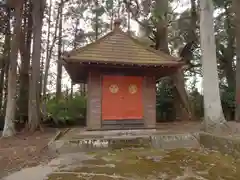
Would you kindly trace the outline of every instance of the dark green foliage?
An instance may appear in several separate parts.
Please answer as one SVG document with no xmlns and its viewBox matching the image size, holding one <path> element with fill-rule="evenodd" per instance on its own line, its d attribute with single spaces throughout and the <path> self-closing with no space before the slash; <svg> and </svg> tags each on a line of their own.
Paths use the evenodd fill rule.
<svg viewBox="0 0 240 180">
<path fill-rule="evenodd" d="M 191 104 L 191 108 L 192 107 L 196 117 L 198 118 L 202 118 L 204 115 L 203 100 L 203 95 L 199 93 L 197 89 L 193 90 L 193 91 L 189 93 L 189 99 Z"/>
<path fill-rule="evenodd" d="M 233 108 L 235 108 L 235 89 L 224 86 L 223 85 L 220 89 L 221 91 L 221 95 L 222 103 L 224 107 Z"/>
<path fill-rule="evenodd" d="M 168 81 L 161 81 L 157 86 L 157 100 L 156 104 L 157 108 L 157 119 L 159 122 L 173 120 L 175 119 L 174 100 L 173 89 L 174 88 L 168 85 L 170 84 L 166 82 Z M 234 116 L 235 100 L 235 90 L 230 88 L 226 86 L 222 86 L 220 87 L 221 95 L 221 100 L 224 113 L 226 119 L 229 120 L 233 120 Z M 203 95 L 199 93 L 197 89 L 192 89 L 189 93 L 189 100 L 191 107 L 192 107 L 196 117 L 198 119 L 202 118 L 204 116 L 203 99 Z"/>
<path fill-rule="evenodd" d="M 214 5 L 219 8 L 220 6 L 220 8 L 224 6 L 226 4 L 232 3 L 231 2 L 231 0 L 213 0 Z"/>
<path fill-rule="evenodd" d="M 113 0 L 106 0 L 106 8 L 108 11 L 112 11 L 111 10 L 113 6 L 113 2 L 114 4 Z"/>
<path fill-rule="evenodd" d="M 228 120 L 232 120 L 234 119 L 235 111 L 235 89 L 231 88 L 227 86 L 220 86 L 221 96 L 221 100 L 224 114 L 226 119 Z"/>
<path fill-rule="evenodd" d="M 160 82 L 159 82 L 157 86 L 157 100 L 156 104 L 157 112 L 157 121 L 161 121 L 159 122 L 171 120 L 176 119 L 172 116 L 174 116 L 174 106 L 173 91 L 173 87 L 168 84 L 171 84 L 166 81 L 168 80 L 164 80 Z"/>
<path fill-rule="evenodd" d="M 168 81 L 170 80 L 162 80 L 157 86 L 157 100 L 156 104 L 157 112 L 157 121 L 161 122 L 166 121 L 170 121 L 175 120 L 175 116 L 174 99 L 174 88 L 168 84 L 170 84 Z M 197 89 L 193 90 L 189 93 L 189 102 L 192 104 L 190 104 L 197 119 L 201 118 L 204 114 L 203 105 L 203 96 L 199 93 Z"/>
<path fill-rule="evenodd" d="M 85 119 L 86 113 L 86 98 L 77 94 L 72 98 L 68 96 L 62 99 L 57 102 L 55 98 L 50 99 L 47 103 L 47 110 L 49 118 L 53 120 L 55 124 L 76 124 L 76 121 L 82 121 Z"/>
</svg>

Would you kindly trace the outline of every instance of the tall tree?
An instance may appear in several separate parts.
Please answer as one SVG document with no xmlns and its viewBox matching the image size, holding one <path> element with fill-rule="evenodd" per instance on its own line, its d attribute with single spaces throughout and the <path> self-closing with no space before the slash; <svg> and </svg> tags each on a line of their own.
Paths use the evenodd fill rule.
<svg viewBox="0 0 240 180">
<path fill-rule="evenodd" d="M 215 38 L 214 33 L 213 10 L 214 12 L 213 4 L 212 0 L 200 0 L 200 7 L 201 11 L 200 16 L 200 33 L 201 45 L 202 55 L 203 77 L 203 82 L 204 104 L 204 130 L 208 132 L 214 132 L 216 133 L 221 131 L 221 125 L 225 125 L 225 120 L 222 109 L 221 104 L 219 88 L 219 83 L 217 66 L 216 49 Z"/>
<path fill-rule="evenodd" d="M 235 116 L 235 120 L 238 122 L 240 122 L 240 12 L 238 8 L 240 7 L 240 1 L 238 0 L 233 0 L 233 6 L 235 14 L 235 24 L 236 28 L 235 32 L 236 40 L 236 52 L 237 56 L 236 71 L 236 105 Z"/>
<path fill-rule="evenodd" d="M 51 59 L 53 50 L 55 46 L 55 43 L 57 39 L 57 32 L 59 23 L 60 9 L 60 5 L 58 8 L 55 26 L 55 30 L 54 31 L 52 43 L 50 44 L 51 25 L 52 13 L 51 14 L 52 8 L 52 2 L 51 0 L 49 6 L 48 23 L 48 33 L 47 38 L 46 57 L 44 73 L 43 84 L 43 100 L 45 101 L 47 89 L 48 79 L 50 64 Z"/>
<path fill-rule="evenodd" d="M 18 100 L 17 104 L 18 106 L 18 110 L 20 117 L 25 119 L 28 115 L 28 104 L 29 84 L 29 70 L 31 54 L 32 31 L 32 15 L 31 17 L 32 11 L 32 5 L 30 1 L 29 0 L 25 0 L 24 7 L 24 14 L 23 12 L 24 18 L 24 22 L 21 34 L 21 43 L 20 50 L 21 58 L 20 77 L 20 91 Z"/>
<path fill-rule="evenodd" d="M 232 2 L 228 0 L 229 1 L 224 1 L 214 0 L 216 10 L 221 10 L 220 13 L 216 16 L 215 21 L 215 30 L 216 36 L 215 34 L 216 39 L 217 57 L 219 65 L 219 70 L 223 71 L 222 72 L 221 74 L 225 79 L 229 89 L 234 90 L 235 88 L 235 65 L 234 61 L 235 53 L 235 38 L 233 21 Z"/>
<path fill-rule="evenodd" d="M 170 53 L 168 45 L 169 37 L 168 39 L 169 31 L 169 21 L 170 21 L 169 17 L 171 13 L 169 11 L 170 7 L 169 6 L 170 1 L 166 0 L 157 0 L 156 3 L 151 3 L 151 0 L 145 0 L 140 3 L 137 1 L 130 1 L 131 12 L 134 19 L 141 25 L 142 29 L 149 38 L 151 40 L 154 42 L 153 48 L 158 49 L 166 53 Z M 180 70 L 176 72 L 168 82 L 173 86 L 174 96 L 174 104 L 176 112 L 182 120 L 191 118 L 191 114 L 193 114 L 192 110 L 189 105 L 188 96 L 185 88 L 184 73 Z M 193 20 L 195 24 L 196 18 L 194 13 Z M 142 15 L 146 20 L 139 20 Z M 193 30 L 197 25 L 193 25 Z M 188 43 L 187 43 L 186 47 L 190 47 Z M 191 39 L 191 44 L 193 44 L 192 41 Z M 185 32 L 185 34 L 187 33 L 189 32 Z M 195 7 L 191 8 L 194 9 Z M 195 6 L 195 0 L 194 3 Z M 183 49 L 189 49 L 185 48 Z M 182 58 L 182 53 L 181 56 Z"/>
<path fill-rule="evenodd" d="M 5 71 L 6 73 L 5 67 L 6 69 L 8 62 L 9 64 L 10 52 L 10 48 L 11 36 L 10 21 L 11 17 L 10 12 L 10 8 L 6 8 L 6 16 L 4 26 L 5 24 L 5 29 L 4 34 L 5 32 L 3 55 L 3 59 L 1 59 L 0 68 L 1 66 L 0 81 L 0 108 L 1 110 L 3 106 L 4 84 L 4 76 L 6 75 Z"/>
<path fill-rule="evenodd" d="M 30 131 L 34 131 L 38 128 L 40 127 L 40 92 L 39 94 L 40 88 L 40 70 L 41 50 L 41 41 L 42 33 L 43 15 L 45 4 L 45 0 L 32 0 L 32 4 L 33 6 L 32 10 L 33 24 L 33 44 L 32 63 L 31 74 L 30 78 L 29 89 L 29 103 L 28 122 L 28 126 Z"/>
<path fill-rule="evenodd" d="M 180 56 L 188 66 L 192 67 L 191 60 L 193 60 L 193 54 L 196 44 L 198 44 L 198 37 L 196 32 L 197 30 L 198 17 L 197 12 L 197 4 L 196 0 L 190 0 L 191 4 L 189 26 L 186 30 L 185 36 L 186 44 L 182 50 L 180 52 Z M 184 74 L 182 69 L 180 69 L 175 75 L 173 78 L 174 81 L 177 89 L 176 93 L 179 93 L 179 96 L 176 96 L 181 98 L 179 103 L 180 105 L 182 101 L 182 103 L 185 110 L 186 111 L 182 111 L 182 113 L 186 113 L 184 118 L 189 118 L 193 120 L 196 118 L 193 109 L 190 105 L 188 95 L 185 88 L 185 83 Z M 186 115 L 187 112 L 190 117 L 186 117 L 187 113 Z M 177 104 L 177 103 L 178 102 L 174 103 Z"/>
<path fill-rule="evenodd" d="M 16 108 L 16 91 L 17 81 L 16 83 L 17 75 L 17 63 L 18 53 L 20 38 L 21 28 L 22 16 L 23 0 L 15 2 L 13 2 L 10 4 L 8 4 L 9 7 L 14 8 L 14 14 L 15 20 L 13 34 L 11 41 L 11 50 L 9 67 L 8 72 L 8 79 L 7 100 L 6 109 L 5 122 L 2 136 L 4 137 L 13 136 L 15 133 L 14 124 Z"/>
<path fill-rule="evenodd" d="M 61 97 L 61 89 L 62 85 L 61 87 L 62 79 L 62 64 L 60 60 L 61 59 L 62 51 L 62 31 L 63 15 L 63 7 L 64 3 L 63 0 L 61 0 L 59 9 L 60 7 L 59 26 L 58 33 L 59 31 L 58 38 L 58 53 L 57 74 L 56 91 L 56 100 L 59 100 Z"/>
</svg>

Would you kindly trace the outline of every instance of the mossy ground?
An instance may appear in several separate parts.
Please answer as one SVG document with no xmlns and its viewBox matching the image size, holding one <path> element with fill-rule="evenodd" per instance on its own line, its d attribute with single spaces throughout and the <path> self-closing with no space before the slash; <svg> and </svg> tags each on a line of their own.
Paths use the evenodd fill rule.
<svg viewBox="0 0 240 180">
<path fill-rule="evenodd" d="M 221 180 L 219 179 L 228 180 L 240 180 L 240 162 L 235 161 L 235 159 L 230 156 L 226 156 L 222 155 L 218 152 L 209 151 L 201 149 L 179 149 L 163 151 L 163 150 L 140 148 L 123 148 L 125 149 L 105 150 L 88 153 L 89 156 L 94 156 L 94 159 L 83 161 L 81 166 L 66 172 L 56 172 L 49 176 L 48 180 L 83 180 L 87 179 L 94 180 L 130 179 L 139 180 L 146 179 L 153 180 L 155 179 L 172 180 L 177 178 L 187 180 Z"/>
</svg>

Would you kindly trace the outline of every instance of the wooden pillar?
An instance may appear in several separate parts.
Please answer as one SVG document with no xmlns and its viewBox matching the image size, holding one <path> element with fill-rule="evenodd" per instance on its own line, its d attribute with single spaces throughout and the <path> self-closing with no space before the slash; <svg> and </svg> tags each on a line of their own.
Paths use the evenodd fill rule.
<svg viewBox="0 0 240 180">
<path fill-rule="evenodd" d="M 101 99 L 102 95 L 101 86 L 101 76 L 99 72 L 89 72 L 87 86 L 88 86 L 88 90 L 87 99 L 88 97 L 87 104 L 87 129 L 92 130 L 101 128 Z"/>
<path fill-rule="evenodd" d="M 148 128 L 156 128 L 156 82 L 155 77 L 150 76 L 146 76 L 144 77 L 143 88 L 143 94 L 144 112 L 144 119 L 145 127 Z"/>
</svg>

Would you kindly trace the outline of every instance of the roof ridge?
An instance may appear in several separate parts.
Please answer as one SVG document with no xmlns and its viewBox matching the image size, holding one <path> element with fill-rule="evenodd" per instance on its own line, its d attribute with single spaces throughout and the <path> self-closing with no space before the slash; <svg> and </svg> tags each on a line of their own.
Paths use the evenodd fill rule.
<svg viewBox="0 0 240 180">
<path fill-rule="evenodd" d="M 107 37 L 112 35 L 116 30 L 115 29 L 111 31 L 106 34 L 93 42 L 90 43 L 82 47 L 74 49 L 68 52 L 66 52 L 68 56 L 70 56 L 80 52 L 84 50 L 85 50 L 85 49 L 98 44 L 99 43 L 103 40 L 107 38 Z"/>
<path fill-rule="evenodd" d="M 125 36 L 133 41 L 133 43 L 141 48 L 145 49 L 145 50 L 155 54 L 159 56 L 165 56 L 168 60 L 170 57 L 173 61 L 177 61 L 177 62 L 181 60 L 181 58 L 178 58 L 170 55 L 166 53 L 159 50 L 156 50 L 152 48 L 146 46 L 138 40 L 132 36 L 130 34 L 123 31 L 119 28 L 114 28 L 114 29 L 95 41 L 84 46 L 73 50 L 69 52 L 66 52 L 66 55 L 69 56 L 73 56 L 77 53 L 79 53 L 93 46 L 98 44 L 105 39 L 114 34 L 118 32 Z"/>
<path fill-rule="evenodd" d="M 175 57 L 162 51 L 158 50 L 156 50 L 152 48 L 146 46 L 137 39 L 132 36 L 128 33 L 124 32 L 125 31 L 120 30 L 120 34 L 121 33 L 131 39 L 134 43 L 142 48 L 143 48 L 148 51 L 157 55 L 163 56 L 167 56 L 168 59 L 170 57 L 174 59 L 172 60 L 180 61 L 181 59 L 182 58 Z"/>
<path fill-rule="evenodd" d="M 136 38 L 132 36 L 129 32 L 125 32 L 119 28 L 114 28 L 113 30 L 107 33 L 103 36 L 93 42 L 81 47 L 68 52 L 65 52 L 62 57 L 64 59 L 69 59 L 69 61 L 90 62 L 95 62 L 112 63 L 110 62 L 119 63 L 125 63 L 148 64 L 172 64 L 179 65 L 184 63 L 180 61 L 182 58 L 178 58 L 159 50 L 157 50 L 146 45 Z M 122 53 L 126 53 L 125 55 Z"/>
</svg>

